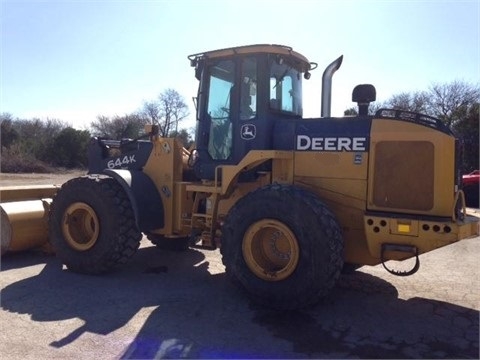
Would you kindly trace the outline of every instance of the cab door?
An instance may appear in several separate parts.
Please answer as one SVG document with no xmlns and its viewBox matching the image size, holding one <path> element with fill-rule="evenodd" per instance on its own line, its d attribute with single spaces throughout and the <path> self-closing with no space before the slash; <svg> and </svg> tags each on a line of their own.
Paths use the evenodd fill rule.
<svg viewBox="0 0 480 360">
<path fill-rule="evenodd" d="M 257 136 L 257 127 L 256 123 L 257 113 L 257 60 L 255 56 L 219 60 L 206 64 L 201 81 L 199 99 L 203 99 L 203 104 L 201 104 L 197 123 L 197 143 L 198 159 L 195 164 L 194 169 L 197 177 L 204 179 L 215 179 L 215 168 L 219 165 L 238 163 L 251 148 L 256 148 Z"/>
<path fill-rule="evenodd" d="M 197 114 L 196 139 L 196 145 L 197 157 L 194 164 L 194 171 L 196 176 L 200 179 L 215 179 L 215 168 L 221 164 L 227 164 L 231 161 L 233 145 L 232 138 L 233 130 L 232 126 L 233 122 L 236 75 L 236 66 L 233 59 L 225 59 L 212 62 L 208 62 L 202 65 L 203 69 L 200 81 L 198 97 L 199 101 L 199 106 Z"/>
</svg>

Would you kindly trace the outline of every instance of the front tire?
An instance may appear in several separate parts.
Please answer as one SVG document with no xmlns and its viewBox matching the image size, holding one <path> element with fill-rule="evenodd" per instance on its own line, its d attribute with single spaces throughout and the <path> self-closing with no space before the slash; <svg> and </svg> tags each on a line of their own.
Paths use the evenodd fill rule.
<svg viewBox="0 0 480 360">
<path fill-rule="evenodd" d="M 267 306 L 279 309 L 295 309 L 308 306 L 317 302 L 331 290 L 339 276 L 343 265 L 343 240 L 340 228 L 333 214 L 313 193 L 293 186 L 273 184 L 259 189 L 247 195 L 238 201 L 229 212 L 222 231 L 221 252 L 227 275 L 244 288 L 253 300 Z"/>
<path fill-rule="evenodd" d="M 128 261 L 138 249 L 142 236 L 136 225 L 131 203 L 120 184 L 110 177 L 103 175 L 91 175 L 73 179 L 64 184 L 54 198 L 50 211 L 49 222 L 50 240 L 58 257 L 71 271 L 87 274 L 100 274 L 111 270 L 115 267 Z"/>
</svg>

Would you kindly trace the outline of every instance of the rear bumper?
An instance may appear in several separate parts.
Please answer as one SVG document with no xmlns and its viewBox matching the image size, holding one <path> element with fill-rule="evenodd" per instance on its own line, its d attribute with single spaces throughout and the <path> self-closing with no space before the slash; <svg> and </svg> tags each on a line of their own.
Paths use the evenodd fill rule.
<svg viewBox="0 0 480 360">
<path fill-rule="evenodd" d="M 393 244 L 413 246 L 418 249 L 418 254 L 422 254 L 461 240 L 479 235 L 480 231 L 479 223 L 480 219 L 476 216 L 468 215 L 462 220 L 452 221 L 451 219 L 439 218 L 440 219 L 432 218 L 417 219 L 395 216 L 388 214 L 365 214 L 364 220 L 368 249 L 372 257 L 380 259 L 382 244 Z M 389 254 L 389 259 L 396 260 L 402 260 L 410 257 L 407 253 L 393 253 Z M 476 215 L 480 216 L 480 212 Z"/>
</svg>

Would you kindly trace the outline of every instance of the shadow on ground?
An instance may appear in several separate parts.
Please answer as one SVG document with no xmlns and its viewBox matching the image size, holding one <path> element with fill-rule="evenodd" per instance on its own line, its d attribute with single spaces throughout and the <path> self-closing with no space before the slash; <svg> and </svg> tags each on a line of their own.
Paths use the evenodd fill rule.
<svg viewBox="0 0 480 360">
<path fill-rule="evenodd" d="M 107 335 L 125 326 L 143 307 L 154 307 L 152 311 L 127 339 L 121 357 L 127 359 L 180 358 L 301 358 L 309 357 L 346 358 L 478 358 L 478 311 L 438 301 L 423 298 L 399 299 L 396 289 L 389 283 L 377 277 L 360 272 L 343 276 L 332 294 L 314 308 L 293 312 L 276 312 L 250 303 L 241 291 L 230 285 L 223 273 L 212 276 L 208 270 L 209 264 L 202 252 L 193 249 L 183 253 L 161 251 L 152 246 L 140 249 L 131 264 L 113 273 L 102 276 L 84 276 L 65 271 L 55 257 L 32 254 L 4 258 L 1 271 L 15 268 L 14 262 L 23 266 L 45 262 L 43 270 L 37 275 L 8 285 L 2 291 L 2 308 L 6 311 L 30 315 L 32 321 L 49 322 L 80 318 L 85 324 L 46 346 L 61 348 L 76 341 L 84 332 Z"/>
</svg>

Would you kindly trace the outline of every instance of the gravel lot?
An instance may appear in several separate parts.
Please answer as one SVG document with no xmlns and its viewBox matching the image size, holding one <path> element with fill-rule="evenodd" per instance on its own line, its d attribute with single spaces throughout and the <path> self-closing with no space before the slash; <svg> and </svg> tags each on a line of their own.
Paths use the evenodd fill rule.
<svg viewBox="0 0 480 360">
<path fill-rule="evenodd" d="M 420 256 L 421 268 L 415 275 L 403 278 L 390 275 L 380 266 L 362 268 L 352 274 L 343 276 L 331 294 L 315 307 L 301 311 L 277 312 L 253 304 L 233 285 L 227 281 L 219 252 L 191 249 L 185 252 L 172 252 L 159 250 L 144 238 L 140 249 L 129 264 L 112 273 L 102 276 L 83 276 L 67 271 L 55 257 L 36 251 L 5 255 L 1 261 L 0 359 L 74 359 L 234 358 L 479 358 L 480 268 L 478 264 L 480 238 L 476 237 Z M 1 174 L 0 185 L 9 185 L 3 182 L 17 180 Z M 61 183 L 73 174 L 64 174 L 58 178 Z"/>
</svg>

